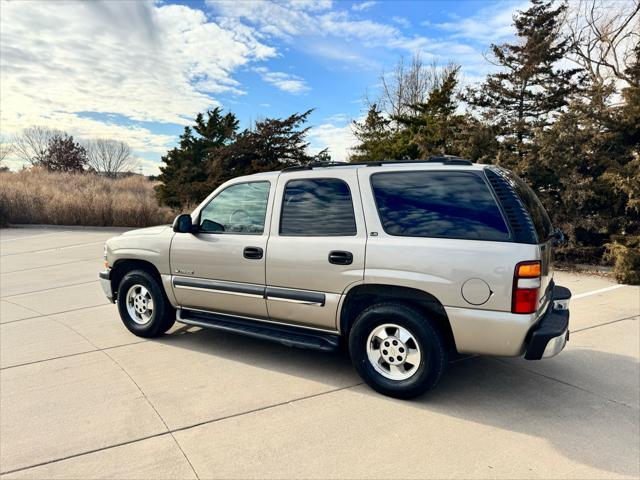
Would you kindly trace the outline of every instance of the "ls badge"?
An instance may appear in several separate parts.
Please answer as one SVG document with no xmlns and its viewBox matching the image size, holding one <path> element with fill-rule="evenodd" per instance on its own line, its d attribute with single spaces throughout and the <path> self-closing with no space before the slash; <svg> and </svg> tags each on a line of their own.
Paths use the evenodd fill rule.
<svg viewBox="0 0 640 480">
<path fill-rule="evenodd" d="M 195 272 L 193 270 L 179 269 L 180 268 L 174 270 L 176 274 L 193 275 Z"/>
</svg>

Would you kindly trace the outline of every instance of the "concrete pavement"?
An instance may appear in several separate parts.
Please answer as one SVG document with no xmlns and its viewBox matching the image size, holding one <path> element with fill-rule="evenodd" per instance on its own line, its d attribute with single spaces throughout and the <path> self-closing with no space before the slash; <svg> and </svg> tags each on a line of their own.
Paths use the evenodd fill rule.
<svg viewBox="0 0 640 480">
<path fill-rule="evenodd" d="M 605 277 L 556 272 L 556 282 L 572 289 L 575 298 L 571 304 L 571 340 L 562 355 L 542 362 L 476 357 L 454 362 L 437 390 L 415 401 L 386 399 L 363 385 L 343 353 L 330 354 L 292 349 L 239 336 L 176 325 L 168 336 L 149 341 L 133 336 L 121 325 L 115 306 L 108 304 L 97 281 L 104 240 L 116 233 L 104 230 L 2 229 L 0 235 L 0 473 L 3 478 L 568 478 L 638 478 L 640 474 L 640 287 L 617 286 Z"/>
</svg>

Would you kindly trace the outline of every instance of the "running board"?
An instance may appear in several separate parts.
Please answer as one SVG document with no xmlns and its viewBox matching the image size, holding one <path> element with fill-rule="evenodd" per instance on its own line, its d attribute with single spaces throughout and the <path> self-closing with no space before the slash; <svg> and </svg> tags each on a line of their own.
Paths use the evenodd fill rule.
<svg viewBox="0 0 640 480">
<path fill-rule="evenodd" d="M 325 351 L 331 351 L 336 350 L 339 344 L 339 335 L 308 329 L 301 327 L 288 326 L 252 320 L 216 313 L 208 313 L 197 311 L 178 309 L 176 316 L 177 321 L 186 324 L 200 327 L 232 332 L 252 337 L 276 342 L 291 347 L 313 349 Z"/>
</svg>

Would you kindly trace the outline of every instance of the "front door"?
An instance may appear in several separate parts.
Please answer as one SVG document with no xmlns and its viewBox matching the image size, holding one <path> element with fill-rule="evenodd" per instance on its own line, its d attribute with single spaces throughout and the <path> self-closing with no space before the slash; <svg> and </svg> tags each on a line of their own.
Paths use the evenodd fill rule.
<svg viewBox="0 0 640 480">
<path fill-rule="evenodd" d="M 337 331 L 336 319 L 338 304 L 343 293 L 349 285 L 362 282 L 364 277 L 366 233 L 355 169 L 337 169 L 328 169 L 326 178 L 317 178 L 317 171 L 283 172 L 278 179 L 267 259 L 267 308 L 271 320 L 298 324 L 303 326 Z"/>
<path fill-rule="evenodd" d="M 271 183 L 267 180 L 232 184 L 227 186 L 213 197 L 208 204 L 201 209 L 195 223 L 199 226 L 196 233 L 176 233 L 172 242 L 170 256 L 173 289 L 177 302 L 181 307 L 223 313 L 228 313 L 266 319 L 267 313 L 264 295 L 265 287 L 265 263 L 269 224 Z"/>
</svg>

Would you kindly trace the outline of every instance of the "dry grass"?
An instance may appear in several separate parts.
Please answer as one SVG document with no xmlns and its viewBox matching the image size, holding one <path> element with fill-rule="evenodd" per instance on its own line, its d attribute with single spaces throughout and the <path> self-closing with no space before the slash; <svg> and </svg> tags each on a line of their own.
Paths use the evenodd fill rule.
<svg viewBox="0 0 640 480">
<path fill-rule="evenodd" d="M 91 174 L 78 174 L 56 173 L 31 168 L 17 173 L 0 172 L 0 223 L 31 224 L 79 225 L 90 226 L 118 226 L 139 227 L 171 223 L 176 213 L 170 209 L 158 206 L 153 189 L 154 183 L 140 176 L 133 176 L 114 180 Z"/>
</svg>

